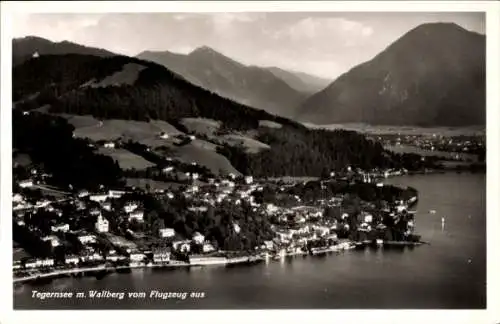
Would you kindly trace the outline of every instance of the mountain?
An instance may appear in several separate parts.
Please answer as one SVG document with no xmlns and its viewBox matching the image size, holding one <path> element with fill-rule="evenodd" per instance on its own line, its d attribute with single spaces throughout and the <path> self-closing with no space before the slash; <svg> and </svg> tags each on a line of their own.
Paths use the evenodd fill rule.
<svg viewBox="0 0 500 324">
<path fill-rule="evenodd" d="M 331 83 L 331 80 L 322 78 L 305 73 L 301 72 L 290 71 L 275 67 L 266 68 L 276 76 L 284 81 L 293 88 L 300 92 L 307 93 L 311 95 L 323 89 Z"/>
<path fill-rule="evenodd" d="M 347 165 L 368 169 L 376 167 L 405 167 L 413 169 L 408 163 L 421 163 L 419 158 L 405 157 L 385 151 L 381 145 L 366 139 L 363 135 L 350 131 L 339 130 L 333 131 L 309 129 L 297 122 L 237 103 L 194 85 L 175 73 L 155 63 L 125 56 L 101 57 L 85 55 L 69 54 L 65 55 L 44 55 L 29 60 L 13 69 L 13 99 L 16 103 L 13 114 L 18 118 L 24 118 L 20 111 L 42 111 L 54 114 L 91 115 L 100 119 L 121 119 L 125 123 L 130 120 L 129 132 L 133 133 L 137 126 L 132 120 L 140 121 L 163 120 L 177 126 L 187 118 L 211 119 L 219 125 L 214 135 L 222 140 L 226 135 L 241 137 L 246 136 L 261 142 L 269 148 L 250 154 L 240 145 L 231 145 L 215 141 L 196 149 L 214 152 L 216 145 L 217 153 L 225 157 L 242 173 L 261 177 L 270 176 L 317 176 L 342 169 Z M 28 130 L 23 140 L 32 141 Z M 200 135 L 206 142 L 215 140 Z M 19 130 L 13 129 L 16 137 Z M 176 145 L 175 150 L 183 148 Z"/>
<path fill-rule="evenodd" d="M 298 109 L 298 119 L 318 124 L 339 123 L 363 123 L 384 125 L 453 126 L 476 125 L 485 125 L 485 62 L 485 36 L 468 31 L 453 23 L 434 23 L 421 25 L 408 32 L 371 60 L 359 65 L 342 75 L 322 91 L 310 97 Z"/>
<path fill-rule="evenodd" d="M 263 109 L 273 114 L 284 116 L 291 116 L 295 114 L 293 108 L 306 98 L 308 94 L 295 89 L 267 69 L 253 66 L 247 66 L 229 58 L 207 46 L 198 48 L 186 55 L 177 54 L 169 52 L 156 52 L 146 51 L 139 54 L 137 58 L 154 62 L 160 64 L 181 75 L 190 82 L 225 97 L 243 104 Z"/>
<path fill-rule="evenodd" d="M 32 57 L 34 53 L 38 53 L 39 55 L 58 54 L 58 55 L 65 54 L 72 54 L 93 55 L 103 57 L 117 55 L 104 49 L 89 47 L 66 41 L 55 42 L 42 38 L 34 36 L 28 36 L 26 37 L 13 39 L 12 45 L 13 55 L 13 66 L 17 65 Z"/>
</svg>

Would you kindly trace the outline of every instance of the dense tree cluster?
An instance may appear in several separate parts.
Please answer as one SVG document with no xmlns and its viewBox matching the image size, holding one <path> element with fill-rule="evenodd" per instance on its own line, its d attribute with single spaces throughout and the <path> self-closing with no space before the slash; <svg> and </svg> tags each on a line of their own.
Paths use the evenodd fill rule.
<svg viewBox="0 0 500 324">
<path fill-rule="evenodd" d="M 37 93 L 41 94 L 35 99 L 36 103 L 27 108 L 50 104 L 52 111 L 76 114 L 88 114 L 103 118 L 143 120 L 155 119 L 168 120 L 197 116 L 223 121 L 224 127 L 242 129 L 257 128 L 259 120 L 266 119 L 302 127 L 292 121 L 271 115 L 263 111 L 239 104 L 193 85 L 174 73 L 157 64 L 133 58 L 119 56 L 104 58 L 80 55 L 61 55 L 57 56 L 43 56 L 16 67 L 13 72 L 14 102 Z M 139 72 L 138 78 L 133 85 L 125 85 L 102 87 L 82 86 L 90 82 L 96 82 L 120 70 L 127 63 L 141 64 L 147 68 Z"/>
<path fill-rule="evenodd" d="M 117 163 L 109 157 L 97 154 L 91 146 L 84 140 L 73 138 L 73 126 L 69 125 L 65 119 L 37 113 L 26 115 L 14 109 L 12 117 L 13 121 L 13 147 L 20 152 L 28 154 L 35 164 L 43 166 L 44 170 L 52 175 L 53 184 L 66 188 L 70 184 L 75 188 L 86 188 L 91 189 L 101 185 L 111 186 L 119 184 L 121 171 Z"/>
<path fill-rule="evenodd" d="M 198 232 L 205 236 L 206 239 L 214 243 L 216 247 L 222 250 L 236 251 L 239 250 L 251 250 L 256 246 L 262 244 L 264 240 L 271 239 L 273 235 L 270 222 L 266 217 L 253 210 L 249 204 L 242 203 L 238 206 L 230 203 L 226 203 L 214 206 L 208 206 L 207 211 L 192 211 L 188 209 L 192 202 L 182 196 L 181 192 L 174 192 L 177 198 L 173 200 L 168 200 L 168 198 L 156 198 L 152 196 L 145 196 L 143 199 L 145 208 L 148 212 L 148 221 L 152 224 L 157 224 L 161 223 L 163 226 L 174 228 L 177 233 L 184 237 L 191 238 L 194 233 Z M 239 231 L 235 230 L 234 224 L 239 225 Z M 154 225 L 155 229 L 159 226 Z"/>
</svg>

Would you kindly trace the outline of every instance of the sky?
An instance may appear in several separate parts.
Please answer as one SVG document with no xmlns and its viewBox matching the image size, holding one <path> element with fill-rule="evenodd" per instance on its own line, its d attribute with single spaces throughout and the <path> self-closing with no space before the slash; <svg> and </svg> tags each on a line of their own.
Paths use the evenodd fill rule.
<svg viewBox="0 0 500 324">
<path fill-rule="evenodd" d="M 251 12 L 242 13 L 145 13 L 39 14 L 18 14 L 13 20 L 13 29 L 14 37 L 21 37 L 30 35 L 42 37 L 54 41 L 66 40 L 89 46 L 104 48 L 116 53 L 133 56 L 145 50 L 168 51 L 182 53 L 188 53 L 199 46 L 208 46 L 244 64 L 262 66 L 274 66 L 286 69 L 304 72 L 330 79 L 334 79 L 356 65 L 369 60 L 411 29 L 423 23 L 436 22 L 453 22 L 469 30 L 485 34 L 485 13 L 415 12 L 396 13 L 358 12 L 345 13 L 341 12 L 274 12 L 267 13 Z"/>
</svg>

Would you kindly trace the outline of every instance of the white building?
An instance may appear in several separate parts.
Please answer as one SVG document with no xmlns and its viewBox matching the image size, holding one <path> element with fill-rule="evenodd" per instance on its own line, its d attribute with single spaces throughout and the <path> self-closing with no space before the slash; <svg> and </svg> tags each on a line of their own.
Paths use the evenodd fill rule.
<svg viewBox="0 0 500 324">
<path fill-rule="evenodd" d="M 50 243 L 52 247 L 56 247 L 61 245 L 60 241 L 58 237 L 53 235 L 49 235 L 49 236 L 44 237 L 43 236 L 42 241 Z"/>
<path fill-rule="evenodd" d="M 141 262 L 147 257 L 142 253 L 131 253 L 130 256 L 130 261 L 133 262 Z"/>
<path fill-rule="evenodd" d="M 24 201 L 24 197 L 21 194 L 17 193 L 13 195 L 12 202 L 16 203 L 20 203 Z"/>
<path fill-rule="evenodd" d="M 104 147 L 107 148 L 115 148 L 115 143 L 113 142 L 106 142 L 105 144 L 104 142 Z"/>
<path fill-rule="evenodd" d="M 252 184 L 253 182 L 253 177 L 251 176 L 246 176 L 245 179 L 245 183 L 248 184 Z"/>
<path fill-rule="evenodd" d="M 38 52 L 36 51 L 35 51 L 32 56 L 32 58 L 38 58 L 40 56 Z"/>
<path fill-rule="evenodd" d="M 203 244 L 205 240 L 205 238 L 201 233 L 197 232 L 196 231 L 193 235 L 192 240 L 197 244 Z"/>
<path fill-rule="evenodd" d="M 107 211 L 111 211 L 112 210 L 112 206 L 110 202 L 105 202 L 101 204 L 102 208 Z"/>
<path fill-rule="evenodd" d="M 366 216 L 365 214 L 364 221 L 366 223 L 371 223 L 373 220 L 373 216 L 371 214 L 367 214 Z"/>
<path fill-rule="evenodd" d="M 100 215 L 99 215 L 96 224 L 95 222 L 95 227 L 98 232 L 108 232 L 109 230 L 109 221 Z"/>
<path fill-rule="evenodd" d="M 172 243 L 172 245 L 173 249 L 178 251 L 181 252 L 190 252 L 191 244 L 190 246 L 190 241 L 189 241 L 183 240 L 185 241 L 177 241 Z"/>
<path fill-rule="evenodd" d="M 78 256 L 74 255 L 70 255 L 65 257 L 65 264 L 73 264 L 75 265 L 79 263 L 79 261 L 80 261 Z"/>
<path fill-rule="evenodd" d="M 160 138 L 164 139 L 168 139 L 169 137 L 169 135 L 167 133 L 163 132 L 161 133 L 160 134 Z"/>
<path fill-rule="evenodd" d="M 170 253 L 168 250 L 164 249 L 160 249 L 153 251 L 153 261 L 154 263 L 158 263 L 169 262 L 170 260 Z"/>
<path fill-rule="evenodd" d="M 215 250 L 214 246 L 210 243 L 204 243 L 202 249 L 203 253 L 209 253 L 215 251 Z"/>
<path fill-rule="evenodd" d="M 159 236 L 162 238 L 169 238 L 175 236 L 175 230 L 172 228 L 163 228 L 159 230 Z"/>
<path fill-rule="evenodd" d="M 174 169 L 174 167 L 173 166 L 169 166 L 162 169 L 163 174 L 164 173 L 168 173 L 173 171 Z"/>
<path fill-rule="evenodd" d="M 111 198 L 118 198 L 122 197 L 125 193 L 125 191 L 113 190 L 109 190 L 108 193 L 108 197 Z"/>
<path fill-rule="evenodd" d="M 196 136 L 192 135 L 190 135 L 188 136 L 191 141 L 194 141 L 196 138 Z"/>
<path fill-rule="evenodd" d="M 127 213 L 131 213 L 137 209 L 138 208 L 138 204 L 135 202 L 127 202 L 124 207 L 124 211 Z"/>
<path fill-rule="evenodd" d="M 233 223 L 233 228 L 234 232 L 238 234 L 239 233 L 241 229 L 240 227 L 237 223 Z"/>
<path fill-rule="evenodd" d="M 92 195 L 88 198 L 92 201 L 99 202 L 105 202 L 108 197 L 108 195 L 106 194 L 93 194 L 95 195 Z"/>
<path fill-rule="evenodd" d="M 78 235 L 78 240 L 83 244 L 95 243 L 96 241 L 96 237 L 94 235 L 90 234 L 83 234 L 79 236 Z"/>
<path fill-rule="evenodd" d="M 136 219 L 137 221 L 142 222 L 144 217 L 144 212 L 141 210 L 135 210 L 129 214 L 129 221 L 132 221 L 132 219 Z"/>
<path fill-rule="evenodd" d="M 27 180 L 23 180 L 19 182 L 19 186 L 22 188 L 26 188 L 34 186 L 33 185 L 33 180 L 29 179 Z"/>
<path fill-rule="evenodd" d="M 51 231 L 54 232 L 59 232 L 57 231 L 65 232 L 69 231 L 69 224 L 61 224 L 57 225 L 51 226 Z"/>
<path fill-rule="evenodd" d="M 81 198 L 83 198 L 89 196 L 90 193 L 86 190 L 82 190 L 78 193 L 78 197 Z"/>
</svg>

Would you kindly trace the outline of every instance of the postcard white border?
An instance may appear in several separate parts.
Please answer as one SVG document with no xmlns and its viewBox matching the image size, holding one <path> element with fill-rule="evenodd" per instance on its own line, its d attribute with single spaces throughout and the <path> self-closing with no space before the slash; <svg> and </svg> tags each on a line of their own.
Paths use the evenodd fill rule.
<svg viewBox="0 0 500 324">
<path fill-rule="evenodd" d="M 1 210 L 0 225 L 0 259 L 2 263 L 0 270 L 0 323 L 63 323 L 69 321 L 78 323 L 101 322 L 108 320 L 124 323 L 160 322 L 193 322 L 198 321 L 220 323 L 253 323 L 262 321 L 280 323 L 310 323 L 315 321 L 345 323 L 419 323 L 429 321 L 433 323 L 500 323 L 499 279 L 500 245 L 500 215 L 499 167 L 500 129 L 499 73 L 499 20 L 500 6 L 498 2 L 492 1 L 356 1 L 349 2 L 317 1 L 299 1 L 295 2 L 277 1 L 231 1 L 175 2 L 133 1 L 127 2 L 116 1 L 40 2 L 1 2 L 1 107 L 0 111 L 1 175 L 0 206 Z M 399 12 L 410 11 L 431 12 L 436 11 L 459 12 L 486 12 L 487 56 L 487 166 L 487 269 L 487 310 L 337 310 L 305 311 L 299 310 L 277 311 L 73 311 L 13 311 L 11 210 L 11 174 L 12 170 L 11 151 L 11 38 L 12 33 L 10 21 L 15 13 L 49 13 L 146 12 L 252 12 L 286 11 L 326 11 Z"/>
</svg>

